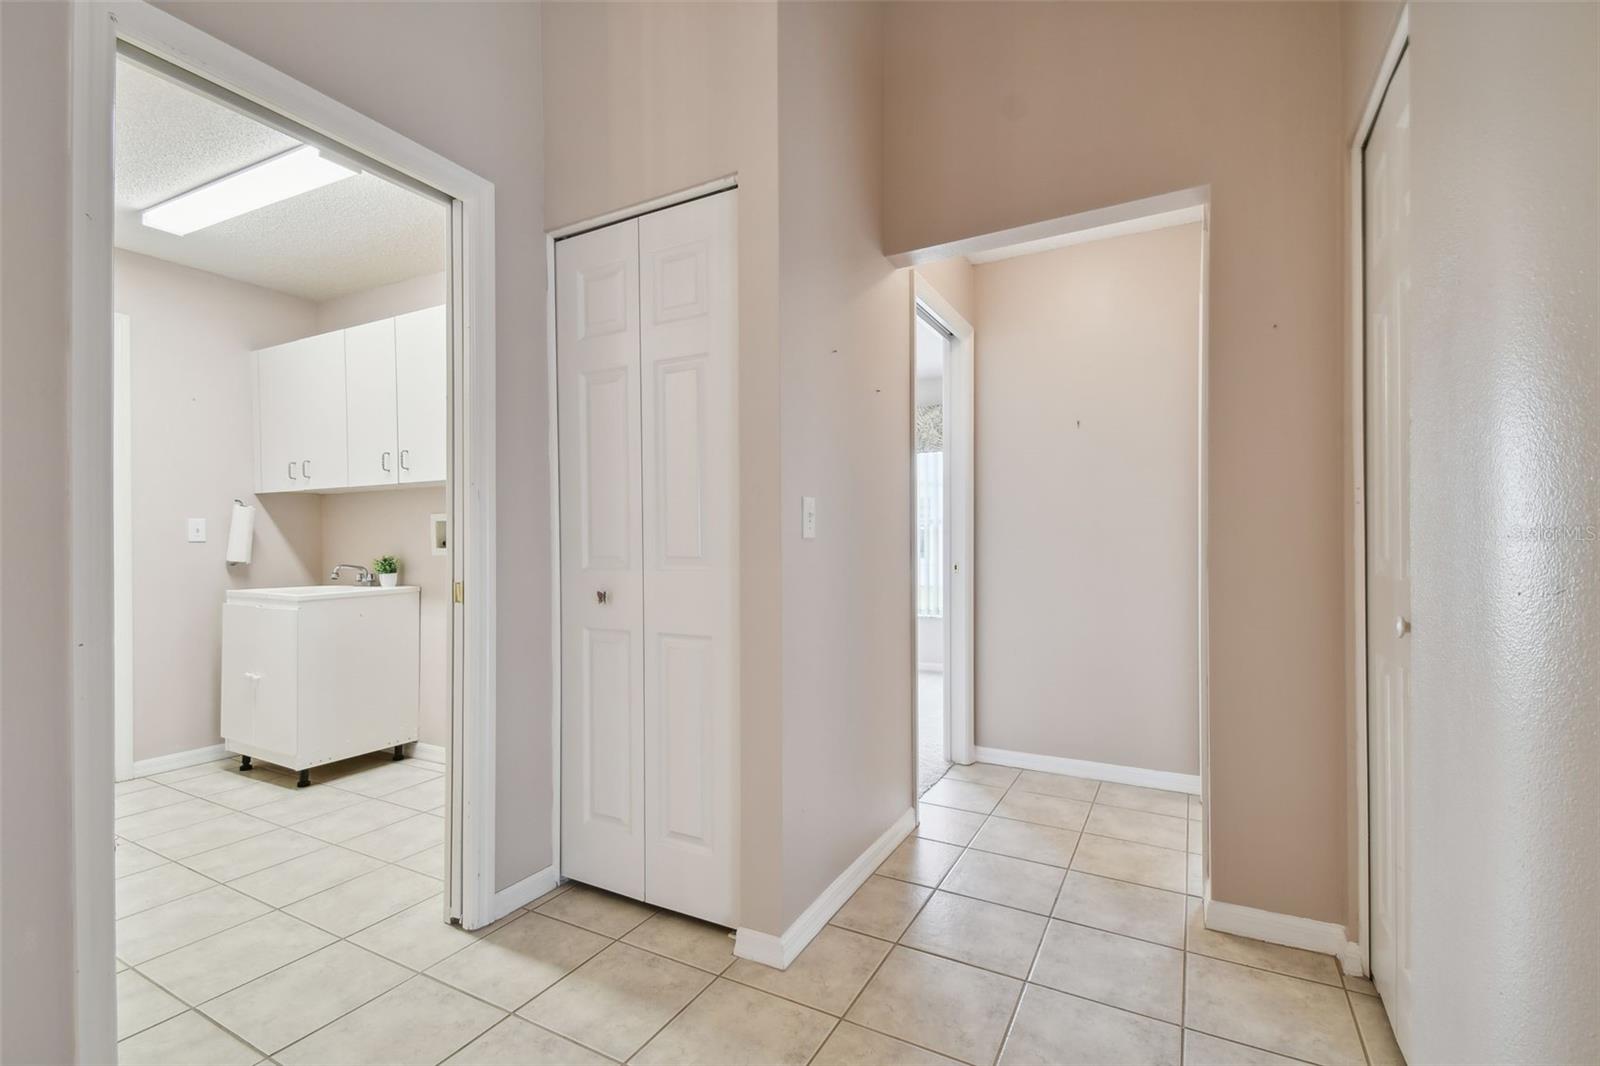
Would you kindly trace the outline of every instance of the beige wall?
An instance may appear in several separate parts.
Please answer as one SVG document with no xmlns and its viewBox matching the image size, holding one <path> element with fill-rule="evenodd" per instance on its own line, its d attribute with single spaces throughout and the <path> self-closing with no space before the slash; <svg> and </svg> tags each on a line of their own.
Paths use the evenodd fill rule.
<svg viewBox="0 0 1600 1066">
<path fill-rule="evenodd" d="M 1593 5 L 1477 5 L 1421 4 L 1411 11 L 1412 365 L 1411 398 L 1412 681 L 1409 731 L 1412 1039 L 1405 1050 L 1412 1062 L 1600 1062 L 1600 801 L 1600 480 L 1600 361 L 1596 318 L 1600 297 L 1600 10 Z"/>
<path fill-rule="evenodd" d="M 1192 224 L 982 264 L 976 270 L 983 356 L 977 360 L 976 519 L 977 743 L 983 747 L 1198 775 L 1198 417 L 1201 225 Z"/>
<path fill-rule="evenodd" d="M 114 258 L 114 306 L 130 318 L 133 606 L 133 752 L 138 761 L 218 744 L 222 603 L 227 589 L 321 583 L 323 498 L 289 493 L 255 497 L 254 386 L 251 351 L 315 333 L 315 305 L 301 299 L 118 249 Z M 258 508 L 252 562 L 228 567 L 224 559 L 234 498 Z M 208 541 L 187 543 L 186 518 L 206 518 Z"/>
<path fill-rule="evenodd" d="M 315 308 L 316 332 L 323 332 L 345 328 L 443 304 L 448 301 L 448 276 L 442 271 L 416 277 L 338 297 L 318 303 Z"/>
<path fill-rule="evenodd" d="M 1340 202 L 1341 84 L 1338 8 L 1312 4 L 890 4 L 886 60 L 885 248 L 896 253 L 1205 183 L 1212 195 L 1210 302 L 1210 732 L 1212 889 L 1219 900 L 1328 921 L 1346 919 L 1346 734 L 1344 648 Z M 961 62 L 930 63 L 939 55 L 961 56 Z"/>
<path fill-rule="evenodd" d="M 914 696 L 913 566 L 908 548 L 911 518 L 911 272 L 891 268 L 879 246 L 882 168 L 882 10 L 874 4 L 784 4 L 779 21 L 780 215 L 782 407 L 784 914 L 786 926 L 909 806 L 913 792 L 912 711 Z M 817 497 L 818 533 L 813 541 L 800 538 L 799 505 L 803 494 Z"/>
<path fill-rule="evenodd" d="M 740 380 L 741 895 L 743 924 L 767 931 L 780 932 L 782 848 L 780 556 L 779 436 L 778 373 L 778 219 L 777 8 L 771 4 L 553 3 L 542 5 L 545 40 L 544 94 L 553 103 L 546 115 L 546 218 L 553 229 L 725 176 L 739 176 L 738 249 Z"/>
<path fill-rule="evenodd" d="M 919 265 L 915 271 L 973 327 L 975 332 L 979 324 L 979 312 L 976 289 L 976 267 L 963 256 L 958 256 Z"/>
<path fill-rule="evenodd" d="M 68 239 L 67 4 L 0 4 L 0 1061 L 54 1063 L 71 1058 L 73 1037 L 72 744 L 69 690 L 67 491 Z"/>
</svg>

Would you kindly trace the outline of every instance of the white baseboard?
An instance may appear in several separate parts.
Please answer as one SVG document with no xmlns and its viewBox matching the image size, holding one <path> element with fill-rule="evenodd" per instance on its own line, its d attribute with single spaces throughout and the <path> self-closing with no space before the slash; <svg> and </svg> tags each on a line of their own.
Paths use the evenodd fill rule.
<svg viewBox="0 0 1600 1066">
<path fill-rule="evenodd" d="M 1361 977 L 1370 977 L 1361 945 L 1354 941 L 1347 941 L 1339 955 L 1339 960 L 1342 971 L 1346 976 Z"/>
<path fill-rule="evenodd" d="M 444 765 L 448 760 L 447 750 L 444 746 L 419 742 L 410 745 L 410 756 L 423 761 Z"/>
<path fill-rule="evenodd" d="M 1353 973 L 1360 973 L 1359 948 L 1349 942 L 1343 925 L 1273 912 L 1207 899 L 1204 905 L 1204 922 L 1208 929 L 1334 956 L 1343 964 L 1350 949 L 1355 947 L 1357 958 Z"/>
<path fill-rule="evenodd" d="M 135 761 L 133 765 L 133 777 L 138 778 L 190 767 L 224 758 L 228 753 L 224 745 L 219 743 L 214 745 L 147 759 Z"/>
<path fill-rule="evenodd" d="M 553 864 L 505 888 L 494 893 L 489 918 L 485 924 L 490 924 L 524 906 L 555 888 L 560 880 L 556 866 Z"/>
<path fill-rule="evenodd" d="M 734 950 L 736 956 L 784 970 L 822 929 L 827 922 L 913 829 L 916 823 L 915 808 L 906 811 L 832 882 L 780 936 L 745 928 L 736 930 Z"/>
<path fill-rule="evenodd" d="M 1110 782 L 1201 795 L 1200 775 L 1194 775 L 1005 750 L 978 746 L 976 750 L 975 760 L 1010 767 L 1096 779 Z"/>
</svg>

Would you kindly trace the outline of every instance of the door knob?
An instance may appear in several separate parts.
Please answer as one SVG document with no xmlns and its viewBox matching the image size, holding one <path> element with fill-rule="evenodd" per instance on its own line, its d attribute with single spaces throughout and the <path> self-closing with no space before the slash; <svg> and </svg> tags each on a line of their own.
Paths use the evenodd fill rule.
<svg viewBox="0 0 1600 1066">
<path fill-rule="evenodd" d="M 606 604 L 608 601 L 608 590 L 597 590 L 596 594 L 597 602 L 602 605 Z"/>
<path fill-rule="evenodd" d="M 1410 632 L 1411 626 L 1410 621 L 1402 616 L 1397 616 L 1395 623 L 1395 632 L 1397 638 L 1404 638 Z"/>
</svg>

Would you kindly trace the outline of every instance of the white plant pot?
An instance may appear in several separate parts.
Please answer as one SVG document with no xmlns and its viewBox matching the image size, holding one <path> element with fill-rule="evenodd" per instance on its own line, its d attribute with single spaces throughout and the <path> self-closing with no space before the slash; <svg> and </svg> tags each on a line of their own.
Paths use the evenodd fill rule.
<svg viewBox="0 0 1600 1066">
<path fill-rule="evenodd" d="M 381 587 L 388 588 L 393 588 L 398 585 L 399 573 L 382 573 L 377 575 Z"/>
</svg>

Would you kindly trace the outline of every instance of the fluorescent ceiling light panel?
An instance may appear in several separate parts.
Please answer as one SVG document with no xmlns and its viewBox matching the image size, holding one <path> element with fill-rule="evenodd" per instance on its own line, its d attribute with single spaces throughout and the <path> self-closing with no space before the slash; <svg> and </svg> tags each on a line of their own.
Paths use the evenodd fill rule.
<svg viewBox="0 0 1600 1066">
<path fill-rule="evenodd" d="M 141 220 L 144 225 L 182 236 L 355 175 L 356 171 L 322 157 L 314 145 L 302 145 L 293 149 L 210 182 L 142 211 Z"/>
</svg>

